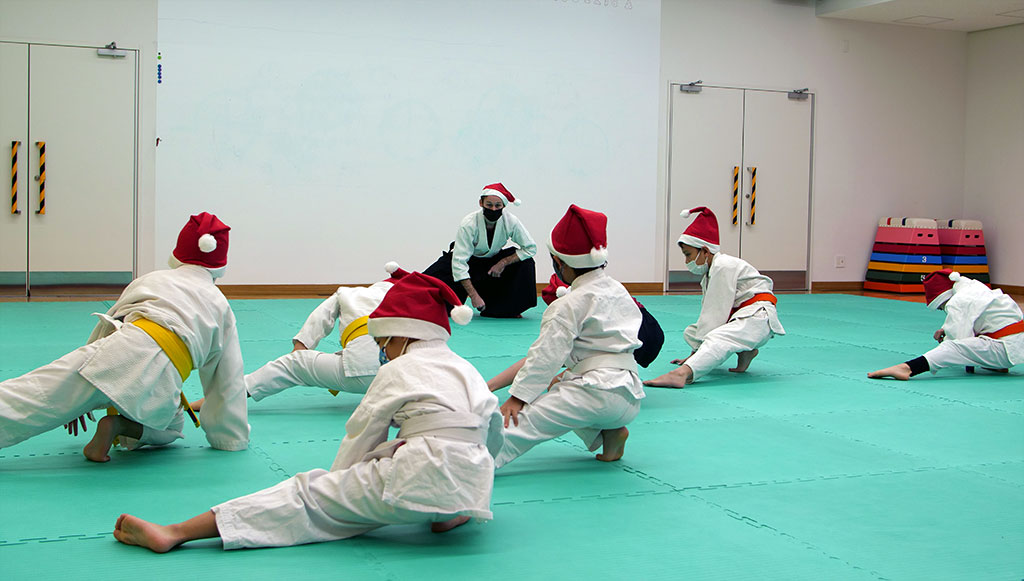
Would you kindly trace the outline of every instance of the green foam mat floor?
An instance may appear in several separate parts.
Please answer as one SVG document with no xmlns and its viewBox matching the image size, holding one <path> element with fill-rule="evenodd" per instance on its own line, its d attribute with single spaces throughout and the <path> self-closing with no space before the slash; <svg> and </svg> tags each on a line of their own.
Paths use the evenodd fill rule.
<svg viewBox="0 0 1024 581">
<path fill-rule="evenodd" d="M 223 501 L 273 484 L 297 472 L 330 465 L 358 396 L 299 387 L 250 405 L 251 445 L 246 452 L 229 453 L 209 449 L 200 430 L 188 428 L 185 439 L 161 449 L 113 453 L 111 463 L 90 464 L 79 454 L 84 441 L 55 430 L 0 452 L 0 579 L 98 578 L 136 576 L 149 579 L 233 578 L 474 579 L 749 579 L 1021 579 L 1024 575 L 1024 383 L 1021 368 L 1002 375 L 953 369 L 903 382 L 867 380 L 865 373 L 924 353 L 943 317 L 919 304 L 845 295 L 789 295 L 780 297 L 779 314 L 788 334 L 771 340 L 742 376 L 718 369 L 685 390 L 649 389 L 620 463 L 597 463 L 572 433 L 534 449 L 496 474 L 492 521 L 436 536 L 419 526 L 386 527 L 357 539 L 297 547 L 224 552 L 216 540 L 195 542 L 162 556 L 116 543 L 109 532 L 123 511 L 157 522 L 178 522 Z M 55 303 L 0 303 L 0 380 L 15 376 L 59 357 L 83 343 L 95 322 L 88 314 L 108 309 L 109 301 Z M 247 373 L 290 349 L 290 339 L 319 300 L 233 300 Z M 517 320 L 480 319 L 454 330 L 450 346 L 489 377 L 521 358 L 538 333 L 540 308 Z M 649 379 L 673 368 L 671 359 L 688 353 L 681 331 L 696 319 L 701 303 L 696 296 L 640 297 L 667 332 L 663 354 L 641 376 Z M 189 398 L 202 396 L 195 373 L 184 385 Z M 339 349 L 336 332 L 318 347 L 325 352 Z"/>
</svg>

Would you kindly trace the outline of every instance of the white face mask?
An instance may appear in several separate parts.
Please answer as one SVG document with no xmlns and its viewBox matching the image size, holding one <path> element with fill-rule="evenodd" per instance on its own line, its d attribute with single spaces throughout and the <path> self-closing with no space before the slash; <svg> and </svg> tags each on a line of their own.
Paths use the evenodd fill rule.
<svg viewBox="0 0 1024 581">
<path fill-rule="evenodd" d="M 685 265 L 688 271 L 696 275 L 701 276 L 705 275 L 709 269 L 709 265 L 707 260 L 702 264 L 698 265 L 696 261 L 700 254 L 700 252 L 698 252 L 693 261 L 687 262 Z"/>
<path fill-rule="evenodd" d="M 696 260 L 686 263 L 687 270 L 696 275 L 702 276 L 708 273 L 709 265 L 705 264 L 697 265 Z"/>
</svg>

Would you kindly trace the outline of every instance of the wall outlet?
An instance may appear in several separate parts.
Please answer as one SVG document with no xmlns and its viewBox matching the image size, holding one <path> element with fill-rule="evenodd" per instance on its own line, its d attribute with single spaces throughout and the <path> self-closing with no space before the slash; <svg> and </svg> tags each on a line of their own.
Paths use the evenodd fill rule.
<svg viewBox="0 0 1024 581">
<path fill-rule="evenodd" d="M 835 255 L 834 262 L 835 268 L 846 268 L 846 259 L 845 255 Z"/>
</svg>

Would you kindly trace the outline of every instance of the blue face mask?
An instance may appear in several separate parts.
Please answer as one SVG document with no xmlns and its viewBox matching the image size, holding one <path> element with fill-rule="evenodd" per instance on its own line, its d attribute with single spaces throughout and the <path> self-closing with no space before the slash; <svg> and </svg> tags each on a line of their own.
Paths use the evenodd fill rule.
<svg viewBox="0 0 1024 581">
<path fill-rule="evenodd" d="M 390 340 L 389 337 L 381 347 L 380 345 L 379 357 L 379 361 L 382 366 L 390 361 L 386 353 L 386 348 Z"/>
</svg>

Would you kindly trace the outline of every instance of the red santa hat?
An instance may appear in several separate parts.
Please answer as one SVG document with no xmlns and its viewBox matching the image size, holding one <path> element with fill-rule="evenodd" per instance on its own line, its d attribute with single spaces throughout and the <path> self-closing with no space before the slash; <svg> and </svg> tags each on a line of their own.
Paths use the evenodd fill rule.
<svg viewBox="0 0 1024 581">
<path fill-rule="evenodd" d="M 389 282 L 395 283 L 403 277 L 408 275 L 408 272 L 400 268 L 400 267 L 396 261 L 390 261 L 385 264 L 385 271 L 391 276 L 386 280 Z"/>
<path fill-rule="evenodd" d="M 587 268 L 601 266 L 607 262 L 608 256 L 606 231 L 607 225 L 607 216 L 602 213 L 581 208 L 573 204 L 552 230 L 548 244 L 549 251 L 572 268 Z"/>
<path fill-rule="evenodd" d="M 215 215 L 205 212 L 191 216 L 179 234 L 176 246 L 172 252 L 172 256 L 181 263 L 196 265 L 212 269 L 219 269 L 226 266 L 229 241 L 229 235 L 230 227 L 223 223 Z"/>
<path fill-rule="evenodd" d="M 923 280 L 926 302 L 929 309 L 937 309 L 953 296 L 953 284 L 961 279 L 961 274 L 950 269 L 940 269 L 926 275 Z"/>
<path fill-rule="evenodd" d="M 484 187 L 481 196 L 496 196 L 501 198 L 504 202 L 506 206 L 510 205 L 521 206 L 521 200 L 515 198 L 503 184 L 499 183 L 494 183 Z"/>
<path fill-rule="evenodd" d="M 570 286 L 561 280 L 556 274 L 552 274 L 548 284 L 541 292 L 541 296 L 544 302 L 549 305 L 557 298 L 562 297 L 570 291 Z"/>
<path fill-rule="evenodd" d="M 680 214 L 684 219 L 696 214 L 696 218 L 679 237 L 678 242 L 698 249 L 705 247 L 712 253 L 718 253 L 720 249 L 719 242 L 719 230 L 716 216 L 707 207 L 696 207 L 689 210 L 685 210 Z"/>
<path fill-rule="evenodd" d="M 451 319 L 458 324 L 464 325 L 469 323 L 473 315 L 471 308 L 462 304 L 455 293 L 442 281 L 434 277 L 413 271 L 400 278 L 387 293 L 378 307 L 369 315 L 368 332 L 375 337 L 406 337 L 425 340 L 438 339 L 447 340 L 451 336 L 448 309 L 451 305 Z"/>
</svg>

